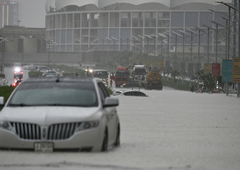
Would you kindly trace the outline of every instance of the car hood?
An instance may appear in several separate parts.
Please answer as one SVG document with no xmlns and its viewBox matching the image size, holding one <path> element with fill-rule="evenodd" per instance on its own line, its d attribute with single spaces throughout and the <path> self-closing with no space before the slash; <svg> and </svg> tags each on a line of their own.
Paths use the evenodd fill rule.
<svg viewBox="0 0 240 170">
<path fill-rule="evenodd" d="M 1 118 L 6 121 L 15 122 L 20 122 L 37 124 L 42 125 L 48 125 L 56 123 L 78 122 L 96 120 L 102 115 L 98 115 L 102 112 L 98 112 L 99 108 L 97 107 L 88 108 L 76 107 L 5 107 L 2 111 L 1 115 L 0 119 Z"/>
</svg>

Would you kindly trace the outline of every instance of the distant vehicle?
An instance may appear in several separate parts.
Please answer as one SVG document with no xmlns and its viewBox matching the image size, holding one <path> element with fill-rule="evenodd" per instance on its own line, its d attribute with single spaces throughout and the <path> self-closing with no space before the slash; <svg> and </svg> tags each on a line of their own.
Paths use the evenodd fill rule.
<svg viewBox="0 0 240 170">
<path fill-rule="evenodd" d="M 146 76 L 147 72 L 145 66 L 143 65 L 134 65 L 133 69 L 131 73 L 131 79 L 132 83 L 131 84 L 135 86 L 138 86 L 139 84 L 139 80 L 141 80 L 142 87 L 144 87 L 146 83 Z"/>
<path fill-rule="evenodd" d="M 146 82 L 145 89 L 151 89 L 149 90 L 153 89 L 162 90 L 163 87 L 161 79 L 161 75 L 158 70 L 154 69 L 150 71 L 149 71 L 146 76 Z"/>
<path fill-rule="evenodd" d="M 106 87 L 107 85 L 108 87 L 108 71 L 103 69 L 94 69 L 96 70 L 92 70 L 92 76 L 98 78 L 100 78 Z"/>
<path fill-rule="evenodd" d="M 22 67 L 20 63 L 15 63 L 14 66 L 14 78 L 18 77 L 18 78 L 22 79 L 23 78 L 23 74 Z"/>
<path fill-rule="evenodd" d="M 14 66 L 14 68 L 21 67 L 22 67 L 21 63 L 15 63 Z"/>
<path fill-rule="evenodd" d="M 65 150 L 76 151 L 106 151 L 110 148 L 120 145 L 120 123 L 116 108 L 119 103 L 118 99 L 110 96 L 106 88 L 100 80 L 96 78 L 63 77 L 55 78 L 42 78 L 28 79 L 17 86 L 5 104 L 4 103 L 4 97 L 0 97 L 0 104 L 3 108 L 0 115 L 0 148 L 40 151 L 50 151 L 48 152 Z"/>
<path fill-rule="evenodd" d="M 107 79 L 108 77 L 108 71 L 103 69 L 96 69 L 92 71 L 94 72 L 92 73 L 94 78 L 95 77 L 102 79 Z"/>
<path fill-rule="evenodd" d="M 115 83 L 116 87 L 119 87 L 129 82 L 130 80 L 130 74 L 128 68 L 129 67 L 117 67 L 117 70 L 114 76 L 109 77 L 116 82 Z"/>
<path fill-rule="evenodd" d="M 19 86 L 17 85 L 21 84 L 22 80 L 21 78 L 16 77 L 13 84 L 14 87 Z"/>
<path fill-rule="evenodd" d="M 147 95 L 141 91 L 135 90 L 121 91 L 122 90 L 118 91 L 115 91 L 113 95 L 113 96 L 117 96 L 121 95 L 126 96 L 136 96 L 147 97 Z"/>
</svg>

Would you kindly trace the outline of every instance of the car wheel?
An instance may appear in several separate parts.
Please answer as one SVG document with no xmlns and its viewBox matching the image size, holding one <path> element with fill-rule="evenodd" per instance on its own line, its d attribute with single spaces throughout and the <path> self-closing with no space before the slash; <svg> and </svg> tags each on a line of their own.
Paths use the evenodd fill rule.
<svg viewBox="0 0 240 170">
<path fill-rule="evenodd" d="M 118 125 L 118 127 L 116 139 L 115 146 L 117 146 L 115 147 L 120 146 L 120 125 Z"/>
<path fill-rule="evenodd" d="M 104 135 L 103 144 L 102 142 L 102 147 L 101 151 L 103 152 L 107 151 L 108 145 L 108 137 L 107 130 L 106 128 Z"/>
</svg>

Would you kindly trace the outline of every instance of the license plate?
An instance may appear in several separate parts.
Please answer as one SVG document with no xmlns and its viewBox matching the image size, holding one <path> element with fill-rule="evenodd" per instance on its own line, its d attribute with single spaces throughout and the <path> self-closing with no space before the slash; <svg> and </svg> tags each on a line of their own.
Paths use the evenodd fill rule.
<svg viewBox="0 0 240 170">
<path fill-rule="evenodd" d="M 37 152 L 52 152 L 53 150 L 53 143 L 35 143 L 34 146 L 34 150 Z"/>
</svg>

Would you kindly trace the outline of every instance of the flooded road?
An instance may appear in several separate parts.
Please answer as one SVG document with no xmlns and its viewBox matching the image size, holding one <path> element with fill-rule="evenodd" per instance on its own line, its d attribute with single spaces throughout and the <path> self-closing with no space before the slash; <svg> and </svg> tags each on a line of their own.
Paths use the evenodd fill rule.
<svg viewBox="0 0 240 170">
<path fill-rule="evenodd" d="M 239 170 L 240 164 L 240 99 L 233 95 L 218 94 L 196 93 L 173 90 L 169 88 L 164 87 L 162 91 L 150 90 L 140 90 L 146 93 L 150 97 L 141 97 L 119 96 L 120 104 L 118 109 L 121 125 L 121 147 L 112 149 L 105 153 L 87 153 L 83 152 L 79 153 L 60 152 L 48 153 L 40 153 L 20 151 L 6 151 L 0 150 L 0 170 L 54 170 L 58 169 L 65 170 L 100 170 L 165 170 L 169 169 L 178 170 L 183 170 L 187 169 L 194 170 Z"/>
</svg>

